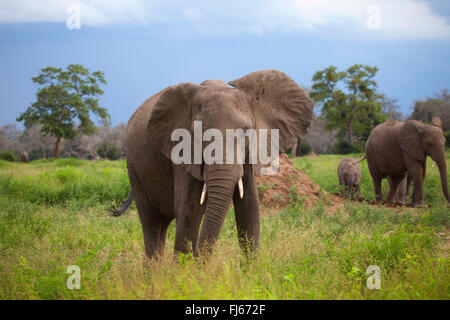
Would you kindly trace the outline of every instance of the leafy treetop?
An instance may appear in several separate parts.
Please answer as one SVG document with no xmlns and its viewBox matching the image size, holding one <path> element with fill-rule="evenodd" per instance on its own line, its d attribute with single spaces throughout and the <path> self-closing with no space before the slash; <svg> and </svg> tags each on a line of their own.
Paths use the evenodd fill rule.
<svg viewBox="0 0 450 320">
<path fill-rule="evenodd" d="M 98 97 L 104 93 L 99 84 L 106 84 L 103 72 L 99 71 L 92 72 L 78 64 L 70 64 L 65 71 L 61 68 L 49 67 L 40 70 L 40 74 L 31 80 L 39 86 L 36 96 L 36 101 L 24 112 L 17 119 L 17 121 L 24 121 L 25 128 L 29 128 L 38 123 L 42 124 L 41 132 L 56 137 L 54 155 L 57 159 L 59 146 L 62 138 L 67 139 L 73 139 L 78 132 L 87 134 L 91 134 L 96 128 L 93 122 L 90 118 L 90 113 L 97 115 L 101 120 L 104 125 L 108 125 L 110 121 L 110 117 L 105 108 L 99 106 Z"/>
<path fill-rule="evenodd" d="M 310 96 L 317 102 L 321 103 L 322 107 L 321 112 L 327 122 L 326 129 L 338 129 L 337 136 L 341 138 L 345 137 L 347 141 L 351 143 L 355 142 L 355 138 L 359 138 L 363 140 L 367 138 L 372 128 L 386 119 L 382 112 L 381 107 L 378 102 L 380 96 L 377 92 L 377 84 L 374 78 L 378 70 L 376 66 L 372 67 L 367 65 L 356 64 L 343 71 L 337 71 L 336 66 L 331 66 L 323 70 L 316 72 L 313 77 L 313 83 Z"/>
</svg>

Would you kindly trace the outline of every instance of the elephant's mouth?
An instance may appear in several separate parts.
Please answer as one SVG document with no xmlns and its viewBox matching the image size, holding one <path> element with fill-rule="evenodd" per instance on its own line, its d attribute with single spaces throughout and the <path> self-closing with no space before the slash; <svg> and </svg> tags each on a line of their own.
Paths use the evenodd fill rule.
<svg viewBox="0 0 450 320">
<path fill-rule="evenodd" d="M 200 199 L 200 205 L 204 205 L 203 204 L 206 198 L 207 192 L 207 186 L 206 181 L 203 186 L 203 187 Z M 242 199 L 244 195 L 244 189 L 243 184 L 242 177 L 238 180 L 237 185 L 239 192 L 240 198 Z"/>
</svg>

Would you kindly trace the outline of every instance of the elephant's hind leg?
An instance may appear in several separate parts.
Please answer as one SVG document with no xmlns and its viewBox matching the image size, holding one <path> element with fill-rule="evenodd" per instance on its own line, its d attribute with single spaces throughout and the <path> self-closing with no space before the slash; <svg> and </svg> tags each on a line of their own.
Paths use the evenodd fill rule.
<svg viewBox="0 0 450 320">
<path fill-rule="evenodd" d="M 382 191 L 382 175 L 377 169 L 375 164 L 371 160 L 370 162 L 368 157 L 368 166 L 370 174 L 371 174 L 374 186 L 376 201 L 380 202 L 383 200 Z"/>
</svg>

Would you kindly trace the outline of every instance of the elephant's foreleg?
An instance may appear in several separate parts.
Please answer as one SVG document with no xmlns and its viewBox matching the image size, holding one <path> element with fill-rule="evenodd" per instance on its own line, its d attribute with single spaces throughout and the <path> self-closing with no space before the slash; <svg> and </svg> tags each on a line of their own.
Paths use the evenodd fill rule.
<svg viewBox="0 0 450 320">
<path fill-rule="evenodd" d="M 244 195 L 241 200 L 238 189 L 236 187 L 233 197 L 236 223 L 238 236 L 240 245 L 245 254 L 247 255 L 249 248 L 252 253 L 257 247 L 259 242 L 260 228 L 259 201 L 256 180 L 255 176 L 249 174 L 243 177 Z"/>
<path fill-rule="evenodd" d="M 360 197 L 360 184 L 356 185 L 356 199 L 359 199 Z"/>
<path fill-rule="evenodd" d="M 405 176 L 401 181 L 399 184 L 397 195 L 395 201 L 396 199 L 396 202 L 404 204 L 406 200 L 407 179 L 407 176 Z"/>
<path fill-rule="evenodd" d="M 408 173 L 413 181 L 413 187 L 412 202 L 413 206 L 423 205 L 424 199 L 424 191 L 423 187 L 425 174 L 425 163 L 416 160 L 411 158 L 406 158 L 407 162 Z"/>
<path fill-rule="evenodd" d="M 194 256 L 198 256 L 197 247 L 198 235 L 201 222 L 202 216 L 198 211 L 200 209 L 196 209 L 197 212 L 187 212 L 178 214 L 176 221 L 176 232 L 174 249 L 175 253 L 187 253 L 192 252 Z"/>
<path fill-rule="evenodd" d="M 148 258 L 153 258 L 161 251 L 161 233 L 163 222 L 163 218 L 143 188 L 132 166 L 129 166 L 128 169 L 130 181 L 132 188 L 134 197 L 142 227 L 144 237 L 145 253 Z"/>
<path fill-rule="evenodd" d="M 419 168 L 417 173 L 412 173 L 413 189 L 413 194 L 412 198 L 413 200 L 412 202 L 413 206 L 420 205 L 424 204 L 424 191 L 423 187 L 424 181 L 423 176 L 423 169 Z"/>
<path fill-rule="evenodd" d="M 160 239 L 160 243 L 158 251 L 162 254 L 164 253 L 165 246 L 168 228 L 173 219 L 169 218 L 164 218 L 162 224 L 161 223 Z"/>
<path fill-rule="evenodd" d="M 351 200 L 353 196 L 353 177 L 352 179 L 348 179 L 347 184 L 347 195 Z"/>
<path fill-rule="evenodd" d="M 185 253 L 192 252 L 197 257 L 197 244 L 200 224 L 205 209 L 206 203 L 200 204 L 200 200 L 203 182 L 195 179 L 187 172 L 183 169 L 176 167 L 174 170 L 174 176 L 175 180 L 174 193 L 175 197 L 174 201 L 174 205 L 176 221 L 176 232 L 174 249 L 175 253 Z"/>
</svg>

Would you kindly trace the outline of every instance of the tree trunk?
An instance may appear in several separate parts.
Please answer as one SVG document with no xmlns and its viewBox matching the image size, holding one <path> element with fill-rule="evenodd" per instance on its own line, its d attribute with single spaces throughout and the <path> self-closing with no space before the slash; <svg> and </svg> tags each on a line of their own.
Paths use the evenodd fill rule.
<svg viewBox="0 0 450 320">
<path fill-rule="evenodd" d="M 59 150 L 61 142 L 61 137 L 57 137 L 56 139 L 54 151 L 54 159 L 57 159 L 58 158 Z"/>
<path fill-rule="evenodd" d="M 291 153 L 294 158 L 296 156 L 297 148 L 298 144 L 297 143 L 293 145 L 291 149 Z"/>
<path fill-rule="evenodd" d="M 46 150 L 44 145 L 41 145 L 41 150 L 43 159 L 46 160 Z"/>
<path fill-rule="evenodd" d="M 299 139 L 297 142 L 296 147 L 295 154 L 293 154 L 294 156 L 299 157 L 301 156 L 301 141 L 303 140 Z"/>
<path fill-rule="evenodd" d="M 352 119 L 349 119 L 347 125 L 347 139 L 349 143 L 353 143 L 352 125 Z"/>
</svg>

